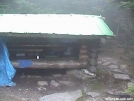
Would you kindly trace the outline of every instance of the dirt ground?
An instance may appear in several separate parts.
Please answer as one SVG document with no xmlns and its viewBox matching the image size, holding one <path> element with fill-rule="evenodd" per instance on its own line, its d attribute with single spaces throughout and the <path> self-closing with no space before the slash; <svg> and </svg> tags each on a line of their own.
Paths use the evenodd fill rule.
<svg viewBox="0 0 134 101">
<path fill-rule="evenodd" d="M 103 66 L 102 63 L 99 63 L 98 66 L 97 77 L 93 78 L 89 78 L 84 80 L 80 78 L 78 78 L 72 75 L 68 75 L 66 72 L 70 70 L 57 70 L 53 69 L 49 70 L 29 69 L 17 69 L 16 75 L 15 76 L 13 80 L 16 84 L 16 86 L 14 87 L 0 87 L 0 101 L 39 101 L 39 97 L 40 98 L 46 95 L 61 92 L 65 92 L 77 90 L 79 89 L 83 91 L 81 92 L 90 92 L 88 91 L 98 92 L 101 96 L 100 95 L 101 99 L 99 97 L 98 99 L 100 100 L 93 100 L 94 101 L 106 101 L 104 98 L 112 96 L 105 92 L 115 89 L 118 91 L 122 91 L 125 89 L 126 89 L 128 81 L 122 80 L 118 80 L 114 79 L 111 75 L 111 71 L 110 73 L 104 68 L 103 70 Z M 47 85 L 42 87 L 36 83 L 39 81 L 45 81 L 49 84 Z M 53 80 L 59 83 L 59 86 L 57 87 L 52 86 L 50 82 Z M 72 82 L 67 85 L 65 84 L 60 84 L 60 81 L 67 81 Z M 114 60 L 111 60 L 118 64 L 119 65 L 117 57 L 116 59 L 112 57 L 113 58 L 109 57 Z M 130 75 L 131 79 L 130 81 L 133 81 L 133 75 Z M 104 55 L 100 55 L 99 58 L 101 58 L 105 57 Z M 60 74 L 62 76 L 54 76 L 58 74 L 58 75 Z M 83 96 L 86 98 L 84 99 L 88 99 L 87 96 Z M 86 101 L 93 101 L 91 100 L 85 100 Z M 81 101 L 85 101 L 83 100 L 78 100 Z M 108 55 L 107 57 L 109 58 Z"/>
</svg>

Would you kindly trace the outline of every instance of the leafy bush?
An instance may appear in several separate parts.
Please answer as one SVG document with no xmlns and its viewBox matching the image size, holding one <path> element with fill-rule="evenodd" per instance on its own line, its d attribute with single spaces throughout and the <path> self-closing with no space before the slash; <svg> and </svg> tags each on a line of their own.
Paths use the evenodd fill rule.
<svg viewBox="0 0 134 101">
<path fill-rule="evenodd" d="M 131 94 L 133 97 L 134 98 L 134 89 L 134 85 L 132 85 L 128 87 L 129 88 L 125 90 L 125 92 Z M 133 98 L 133 101 L 134 101 L 134 100 Z"/>
</svg>

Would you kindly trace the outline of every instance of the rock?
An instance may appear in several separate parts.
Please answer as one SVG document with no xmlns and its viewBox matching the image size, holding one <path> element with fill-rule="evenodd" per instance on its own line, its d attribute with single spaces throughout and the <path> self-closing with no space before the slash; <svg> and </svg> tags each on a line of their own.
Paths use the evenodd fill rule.
<svg viewBox="0 0 134 101">
<path fill-rule="evenodd" d="M 93 66 L 97 65 L 97 63 L 96 59 L 92 58 L 90 61 L 91 66 Z"/>
<path fill-rule="evenodd" d="M 112 65 L 108 66 L 110 69 L 117 69 L 119 67 L 116 65 Z"/>
<path fill-rule="evenodd" d="M 53 77 L 62 77 L 62 75 L 60 74 L 54 74 Z"/>
<path fill-rule="evenodd" d="M 106 43 L 106 39 L 105 38 L 101 38 L 101 43 L 104 44 Z"/>
<path fill-rule="evenodd" d="M 92 52 L 91 57 L 97 59 L 98 58 L 98 54 L 97 53 L 93 53 Z"/>
<path fill-rule="evenodd" d="M 76 84 L 74 82 L 68 81 L 59 81 L 60 84 L 68 86 L 75 86 Z"/>
<path fill-rule="evenodd" d="M 97 75 L 93 73 L 86 69 L 82 69 L 81 71 L 85 74 L 92 76 L 96 76 Z M 97 67 L 91 66 L 92 68 L 96 68 Z"/>
<path fill-rule="evenodd" d="M 59 85 L 59 83 L 53 80 L 49 83 L 53 86 L 56 87 L 60 86 Z"/>
<path fill-rule="evenodd" d="M 132 98 L 131 95 L 122 91 L 112 90 L 107 91 L 108 94 L 115 96 L 119 98 Z M 125 99 L 124 101 L 126 101 Z M 121 99 L 121 101 L 122 101 L 122 100 Z"/>
<path fill-rule="evenodd" d="M 102 61 L 101 60 L 97 60 L 97 64 L 100 65 L 102 64 Z"/>
<path fill-rule="evenodd" d="M 44 87 L 37 87 L 37 88 L 39 91 L 44 90 L 46 91 L 47 89 Z"/>
<path fill-rule="evenodd" d="M 28 92 L 28 89 L 23 90 L 26 92 Z"/>
<path fill-rule="evenodd" d="M 93 92 L 89 92 L 85 94 L 89 95 L 93 97 L 97 97 L 100 96 L 100 93 Z"/>
<path fill-rule="evenodd" d="M 39 91 L 43 90 L 39 87 L 37 87 Z"/>
<path fill-rule="evenodd" d="M 114 64 L 117 64 L 119 62 L 117 61 L 112 60 L 113 65 Z"/>
<path fill-rule="evenodd" d="M 106 57 L 102 57 L 101 60 L 104 62 L 113 60 L 111 59 L 113 58 Z"/>
<path fill-rule="evenodd" d="M 48 86 L 48 82 L 46 81 L 39 81 L 38 80 L 37 85 L 42 86 Z"/>
<path fill-rule="evenodd" d="M 101 65 L 106 66 L 107 66 L 111 64 L 111 62 L 105 62 Z"/>
<path fill-rule="evenodd" d="M 127 80 L 131 80 L 131 79 L 128 75 L 124 74 L 114 74 L 114 78 L 116 79 Z"/>
<path fill-rule="evenodd" d="M 68 75 L 73 75 L 73 76 L 83 80 L 86 80 L 87 79 L 96 77 L 96 75 L 91 76 L 90 74 L 84 72 L 83 70 L 86 70 L 84 69 L 80 70 L 76 70 L 67 72 Z M 95 73 L 90 73 L 93 74 Z"/>
<path fill-rule="evenodd" d="M 134 83 L 132 82 L 128 82 L 127 86 L 129 87 L 134 86 Z"/>
<path fill-rule="evenodd" d="M 84 96 L 84 99 L 82 100 L 77 100 L 80 101 L 104 101 L 104 98 L 100 97 L 102 98 L 98 97 L 94 97 L 88 96 Z"/>
<path fill-rule="evenodd" d="M 118 91 L 114 89 L 112 90 L 105 91 L 107 92 L 107 94 L 118 96 L 117 95 L 124 93 L 122 92 L 124 91 Z"/>
<path fill-rule="evenodd" d="M 22 89 L 18 89 L 18 91 L 22 91 Z"/>
<path fill-rule="evenodd" d="M 97 67 L 96 66 L 92 66 L 88 69 L 92 72 L 95 73 L 97 71 Z"/>
<path fill-rule="evenodd" d="M 125 63 L 125 65 L 120 65 L 120 69 L 126 69 L 128 67 Z"/>
<path fill-rule="evenodd" d="M 82 93 L 82 91 L 81 90 L 77 90 L 77 91 L 70 92 L 60 93 L 55 93 L 50 95 L 46 95 L 46 96 L 40 98 L 39 101 L 75 101 L 79 98 L 83 96 Z"/>
<path fill-rule="evenodd" d="M 112 69 L 111 71 L 119 73 L 124 73 L 124 72 L 118 69 Z"/>
</svg>

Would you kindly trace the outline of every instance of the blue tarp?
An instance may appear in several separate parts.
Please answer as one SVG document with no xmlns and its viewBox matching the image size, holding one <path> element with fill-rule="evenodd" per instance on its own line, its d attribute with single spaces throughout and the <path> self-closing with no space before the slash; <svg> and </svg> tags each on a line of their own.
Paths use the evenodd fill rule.
<svg viewBox="0 0 134 101">
<path fill-rule="evenodd" d="M 16 71 L 13 67 L 9 59 L 9 56 L 7 48 L 4 42 L 0 39 L 0 86 L 13 86 L 17 85 L 13 82 L 12 81 L 12 80 L 14 76 Z"/>
<path fill-rule="evenodd" d="M 32 60 L 18 60 L 19 66 L 21 68 L 25 68 L 33 65 L 33 64 Z"/>
</svg>

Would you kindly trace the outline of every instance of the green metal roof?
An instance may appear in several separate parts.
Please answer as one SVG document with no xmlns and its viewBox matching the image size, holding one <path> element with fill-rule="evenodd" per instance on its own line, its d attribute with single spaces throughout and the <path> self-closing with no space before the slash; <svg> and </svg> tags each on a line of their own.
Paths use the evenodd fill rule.
<svg viewBox="0 0 134 101">
<path fill-rule="evenodd" d="M 46 34 L 44 33 L 51 34 L 60 34 L 77 35 L 104 35 L 111 36 L 115 35 L 113 33 L 106 24 L 103 20 L 101 16 L 89 15 L 70 14 L 1 14 L 0 17 L 0 33 L 37 33 Z"/>
</svg>

